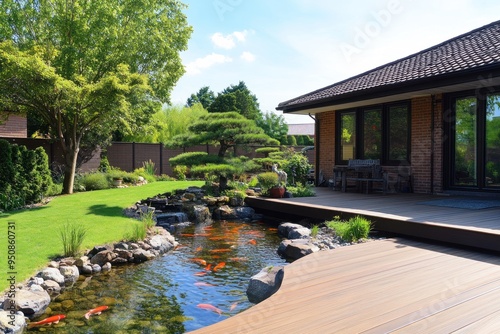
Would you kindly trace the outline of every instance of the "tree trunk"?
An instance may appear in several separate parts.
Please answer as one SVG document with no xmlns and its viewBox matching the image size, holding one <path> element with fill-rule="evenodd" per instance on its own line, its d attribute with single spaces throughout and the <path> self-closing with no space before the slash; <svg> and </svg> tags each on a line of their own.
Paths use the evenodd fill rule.
<svg viewBox="0 0 500 334">
<path fill-rule="evenodd" d="M 73 193 L 75 173 L 76 169 L 78 152 L 80 151 L 78 147 L 72 148 L 74 147 L 67 147 L 67 149 L 64 153 L 65 163 L 65 167 L 63 185 L 63 189 L 62 194 L 71 194 Z"/>
<path fill-rule="evenodd" d="M 228 181 L 227 177 L 220 175 L 219 178 L 219 191 L 222 193 L 227 187 Z"/>
</svg>

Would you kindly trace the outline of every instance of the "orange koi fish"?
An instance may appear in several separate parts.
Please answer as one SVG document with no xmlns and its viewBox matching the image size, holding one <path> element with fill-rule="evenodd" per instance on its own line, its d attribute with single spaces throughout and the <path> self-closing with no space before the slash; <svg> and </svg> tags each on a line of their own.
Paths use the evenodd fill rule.
<svg viewBox="0 0 500 334">
<path fill-rule="evenodd" d="M 247 242 L 252 245 L 256 245 L 257 243 L 258 242 L 254 239 L 252 239 Z"/>
<path fill-rule="evenodd" d="M 195 235 L 194 234 L 186 233 L 181 233 L 180 236 L 187 237 L 194 237 Z"/>
<path fill-rule="evenodd" d="M 231 249 L 223 248 L 219 249 L 213 249 L 209 251 L 212 253 L 220 253 L 233 251 Z"/>
<path fill-rule="evenodd" d="M 206 287 L 211 287 L 216 286 L 216 285 L 204 282 L 195 282 L 194 284 L 195 286 Z"/>
<path fill-rule="evenodd" d="M 202 271 L 194 273 L 195 276 L 204 276 L 208 273 L 204 271 Z"/>
<path fill-rule="evenodd" d="M 66 316 L 62 314 L 57 315 L 53 316 L 37 322 L 34 322 L 30 323 L 28 327 L 31 328 L 37 326 L 47 325 L 51 325 L 53 323 L 57 324 L 59 321 L 65 318 L 66 318 Z"/>
<path fill-rule="evenodd" d="M 227 239 L 227 237 L 225 236 L 212 236 L 214 237 L 209 237 L 209 240 L 214 241 L 218 241 Z"/>
<path fill-rule="evenodd" d="M 198 246 L 195 250 L 195 252 L 199 252 L 204 248 L 202 246 Z"/>
<path fill-rule="evenodd" d="M 237 307 L 238 303 L 239 302 L 234 302 L 230 307 L 230 311 L 229 309 L 230 313 L 232 311 Z"/>
<path fill-rule="evenodd" d="M 221 262 L 217 264 L 213 269 L 214 272 L 219 270 L 220 269 L 224 268 L 226 264 L 225 262 Z"/>
<path fill-rule="evenodd" d="M 200 258 L 193 258 L 191 259 L 190 260 L 190 261 L 198 264 L 204 266 L 208 265 L 207 264 L 205 260 Z"/>
<path fill-rule="evenodd" d="M 212 264 L 208 264 L 204 269 L 207 271 L 210 271 L 211 269 Z"/>
<path fill-rule="evenodd" d="M 197 307 L 203 309 L 209 310 L 218 313 L 220 315 L 222 314 L 222 310 L 210 304 L 198 304 Z"/>
<path fill-rule="evenodd" d="M 231 261 L 237 262 L 248 261 L 248 258 L 244 257 L 232 257 L 228 259 Z"/>
<path fill-rule="evenodd" d="M 101 313 L 109 308 L 108 306 L 100 306 L 98 307 L 97 307 L 88 311 L 84 316 L 87 319 L 89 319 L 91 315 L 100 315 Z"/>
</svg>

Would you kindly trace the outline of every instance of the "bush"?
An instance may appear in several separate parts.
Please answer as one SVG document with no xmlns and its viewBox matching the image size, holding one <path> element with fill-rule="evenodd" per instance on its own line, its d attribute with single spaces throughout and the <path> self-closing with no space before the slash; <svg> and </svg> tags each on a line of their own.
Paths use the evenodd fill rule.
<svg viewBox="0 0 500 334">
<path fill-rule="evenodd" d="M 52 183 L 48 188 L 45 194 L 45 196 L 56 196 L 62 194 L 63 184 L 59 183 Z"/>
<path fill-rule="evenodd" d="M 149 183 L 154 182 L 156 181 L 156 177 L 153 175 L 149 174 L 149 173 L 144 167 L 140 167 L 142 168 L 135 169 L 133 173 L 135 176 L 136 174 L 136 180 L 138 180 L 138 177 L 141 176 Z"/>
<path fill-rule="evenodd" d="M 265 172 L 257 175 L 257 178 L 261 187 L 263 192 L 267 193 L 269 189 L 278 184 L 278 176 L 276 173 L 272 172 Z"/>
<path fill-rule="evenodd" d="M 328 227 L 334 230 L 339 237 L 348 242 L 355 242 L 359 240 L 367 238 L 371 229 L 371 222 L 365 218 L 360 216 L 355 217 L 351 218 L 347 221 L 343 221 L 336 219 L 329 221 L 325 223 Z"/>
<path fill-rule="evenodd" d="M 303 184 L 299 182 L 294 186 L 287 186 L 287 192 L 288 190 L 291 194 L 292 192 L 293 197 L 313 197 L 316 195 L 313 186 L 308 184 Z"/>
<path fill-rule="evenodd" d="M 173 167 L 173 171 L 174 177 L 178 180 L 180 180 L 185 181 L 187 177 L 186 178 L 188 171 L 188 167 L 184 165 L 177 165 Z"/>
<path fill-rule="evenodd" d="M 301 153 L 295 153 L 288 159 L 284 166 L 284 169 L 288 176 L 288 180 L 292 182 L 292 184 L 299 183 L 306 184 L 312 166 L 309 162 L 307 157 Z"/>
<path fill-rule="evenodd" d="M 85 190 L 89 191 L 96 190 L 101 190 L 110 188 L 110 185 L 107 178 L 106 174 L 100 173 L 88 173 L 83 175 L 81 179 L 79 181 L 79 185 L 83 186 Z"/>
<path fill-rule="evenodd" d="M 34 150 L 28 150 L 25 146 L 13 145 L 4 140 L 0 140 L 0 192 L 4 195 L 0 201 L 0 210 L 12 210 L 27 204 L 38 202 L 42 199 L 52 183 L 51 175 L 48 164 L 48 157 L 44 150 L 40 147 Z"/>
<path fill-rule="evenodd" d="M 177 180 L 173 177 L 166 174 L 161 174 L 163 175 L 156 176 L 156 180 L 159 181 L 173 181 Z"/>
<path fill-rule="evenodd" d="M 105 173 L 111 170 L 111 167 L 108 159 L 106 156 L 102 156 L 100 160 L 100 161 L 98 169 L 101 172 Z"/>
</svg>

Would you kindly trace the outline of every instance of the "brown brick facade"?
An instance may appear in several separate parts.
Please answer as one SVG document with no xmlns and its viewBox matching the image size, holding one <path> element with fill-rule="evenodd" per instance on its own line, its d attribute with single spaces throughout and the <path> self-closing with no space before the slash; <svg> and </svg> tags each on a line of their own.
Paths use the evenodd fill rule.
<svg viewBox="0 0 500 334">
<path fill-rule="evenodd" d="M 319 141 L 318 146 L 320 150 L 319 155 L 319 159 L 318 163 L 319 167 L 319 171 L 322 171 L 323 177 L 327 180 L 333 177 L 333 167 L 335 164 L 335 112 L 325 112 L 316 115 L 316 121 L 318 122 L 320 135 L 315 137 Z"/>
<path fill-rule="evenodd" d="M 442 99 L 440 95 L 435 96 L 434 111 L 433 108 L 433 100 L 431 96 L 415 98 L 411 100 L 411 164 L 410 168 L 413 179 L 413 188 L 415 193 L 434 193 L 443 191 L 443 143 L 444 141 L 442 123 L 443 116 Z M 319 147 L 320 151 L 319 156 L 319 169 L 323 171 L 325 179 L 333 178 L 333 168 L 335 164 L 335 111 L 317 114 L 316 118 L 319 123 Z M 400 166 L 386 166 L 385 168 L 389 173 L 389 180 L 396 183 L 398 174 L 404 174 L 408 173 L 408 165 Z M 432 127 L 431 117 L 434 112 L 434 144 L 431 139 Z M 431 171 L 435 177 L 431 179 Z M 434 161 L 432 169 L 431 167 L 431 161 Z M 431 191 L 431 182 L 434 188 Z"/>
<path fill-rule="evenodd" d="M 27 119 L 24 117 L 16 115 L 10 115 L 4 124 L 0 124 L 0 137 L 19 138 L 27 138 Z"/>
</svg>

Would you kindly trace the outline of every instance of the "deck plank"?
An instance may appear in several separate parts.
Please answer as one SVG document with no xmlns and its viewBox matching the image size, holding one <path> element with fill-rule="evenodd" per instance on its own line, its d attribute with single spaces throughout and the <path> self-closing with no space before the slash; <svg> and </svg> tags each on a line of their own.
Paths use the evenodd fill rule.
<svg viewBox="0 0 500 334">
<path fill-rule="evenodd" d="M 278 292 L 268 299 L 233 317 L 208 327 L 195 331 L 195 333 L 315 333 L 326 332 L 347 333 L 378 333 L 395 331 L 403 333 L 416 332 L 425 325 L 426 332 L 447 333 L 454 330 L 488 328 L 492 322 L 492 316 L 500 311 L 500 257 L 492 254 L 399 238 L 379 241 L 373 241 L 309 255 L 285 267 L 284 281 Z M 460 313 L 460 323 L 454 320 Z"/>
</svg>

